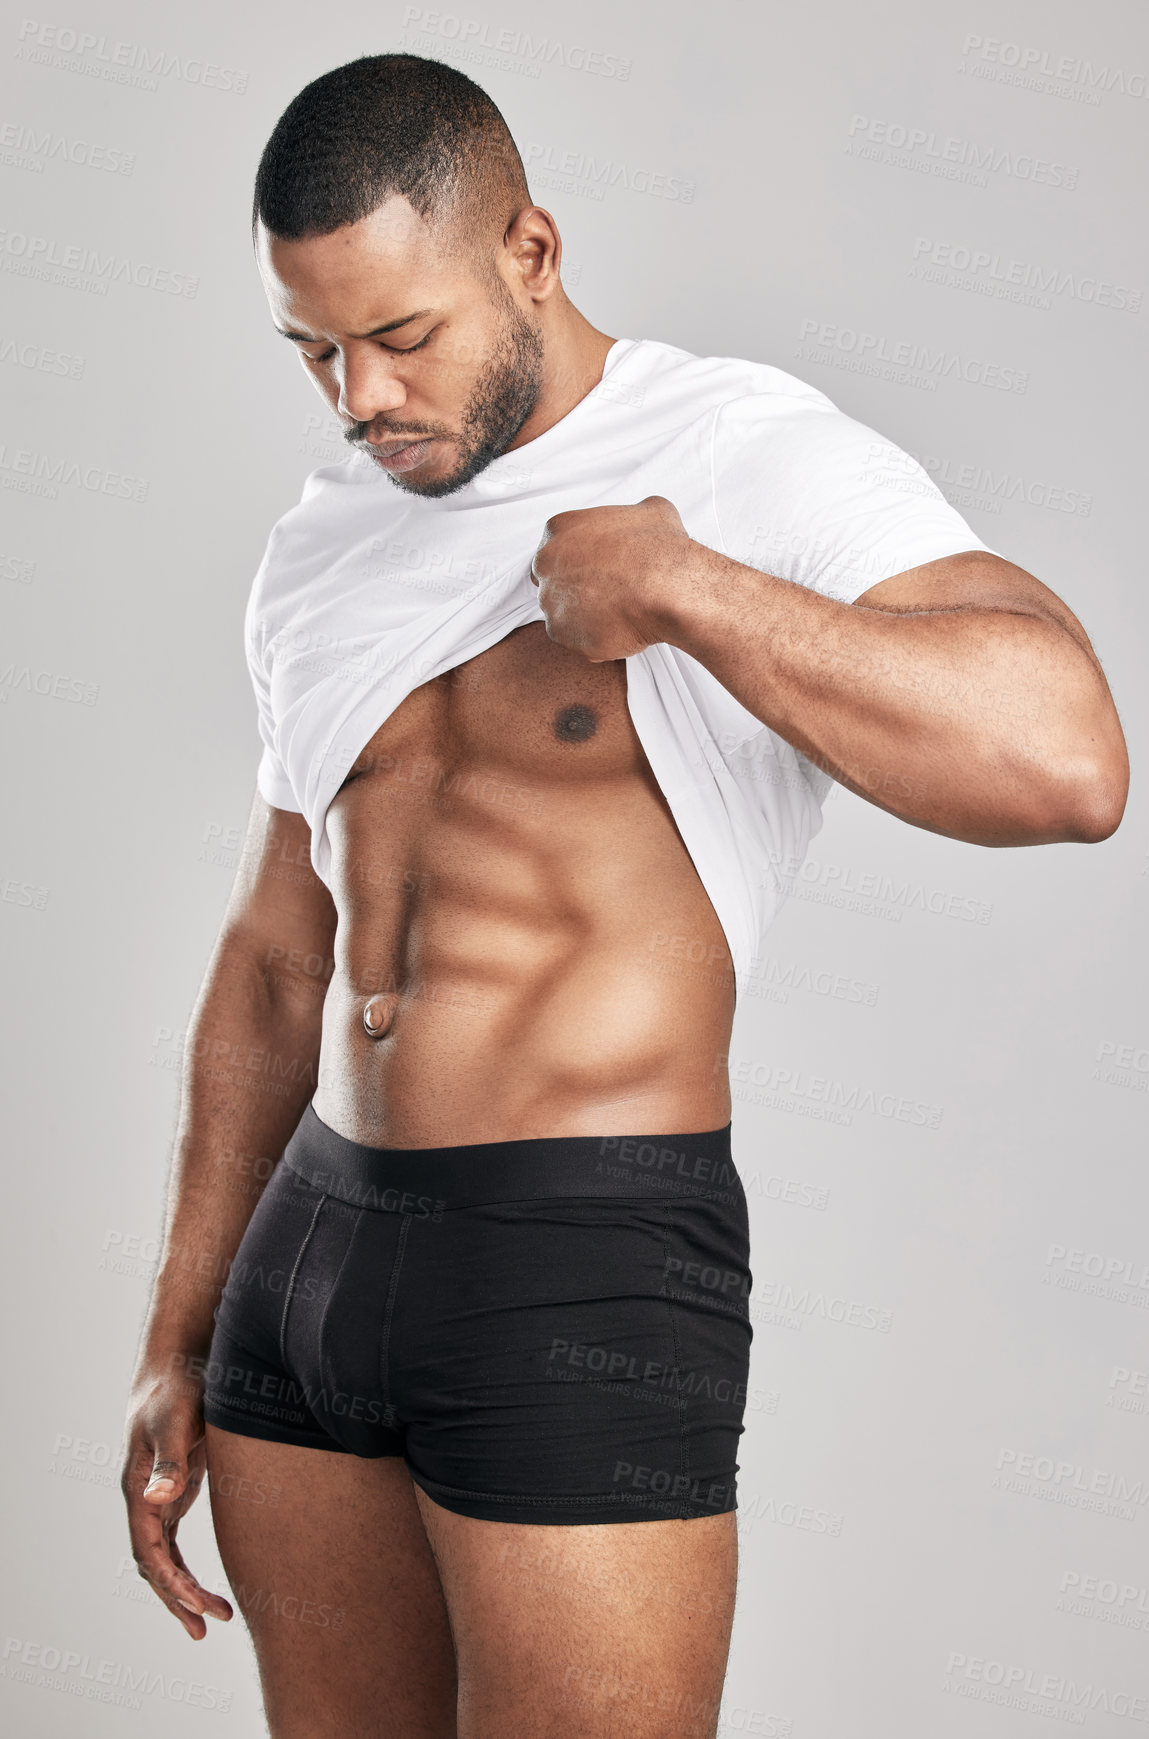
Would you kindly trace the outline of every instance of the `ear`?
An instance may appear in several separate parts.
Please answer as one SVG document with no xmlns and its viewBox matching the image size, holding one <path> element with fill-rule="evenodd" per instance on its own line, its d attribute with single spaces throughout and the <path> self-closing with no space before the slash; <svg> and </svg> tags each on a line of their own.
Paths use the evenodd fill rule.
<svg viewBox="0 0 1149 1739">
<path fill-rule="evenodd" d="M 537 304 L 547 301 L 559 291 L 562 244 L 557 225 L 551 214 L 542 208 L 532 205 L 523 208 L 513 219 L 504 236 L 504 259 L 514 280 Z"/>
</svg>

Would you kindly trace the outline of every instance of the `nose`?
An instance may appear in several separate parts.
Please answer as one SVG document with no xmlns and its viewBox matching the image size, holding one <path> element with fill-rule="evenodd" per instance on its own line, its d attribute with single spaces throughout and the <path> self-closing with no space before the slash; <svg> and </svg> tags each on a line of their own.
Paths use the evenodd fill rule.
<svg viewBox="0 0 1149 1739">
<path fill-rule="evenodd" d="M 377 346 L 356 346 L 342 353 L 337 410 L 350 420 L 366 423 L 381 415 L 391 414 L 403 408 L 407 400 L 407 389 L 393 371 L 393 366 Z"/>
</svg>

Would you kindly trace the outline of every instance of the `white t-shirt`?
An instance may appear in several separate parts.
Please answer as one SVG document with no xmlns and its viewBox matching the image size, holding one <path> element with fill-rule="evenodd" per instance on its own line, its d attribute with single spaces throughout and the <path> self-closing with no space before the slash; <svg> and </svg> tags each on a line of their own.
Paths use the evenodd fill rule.
<svg viewBox="0 0 1149 1739">
<path fill-rule="evenodd" d="M 461 490 L 437 500 L 402 491 L 371 460 L 358 455 L 310 474 L 300 502 L 274 526 L 249 599 L 244 631 L 263 747 L 258 787 L 271 806 L 303 813 L 311 826 L 313 867 L 327 881 L 332 857 L 324 823 L 329 803 L 364 746 L 410 691 L 543 616 L 529 568 L 548 517 L 567 509 L 635 503 L 655 493 L 673 502 L 691 538 L 748 565 L 849 603 L 880 580 L 958 551 L 987 548 L 909 456 L 836 408 L 819 390 L 774 367 L 732 358 L 702 358 L 658 341 L 619 339 L 608 352 L 602 379 L 567 415 L 536 439 L 498 458 Z M 691 655 L 658 643 L 627 660 L 627 701 L 636 732 L 723 928 L 740 979 L 750 972 L 760 941 L 822 820 L 820 805 L 832 781 L 753 716 Z"/>
</svg>

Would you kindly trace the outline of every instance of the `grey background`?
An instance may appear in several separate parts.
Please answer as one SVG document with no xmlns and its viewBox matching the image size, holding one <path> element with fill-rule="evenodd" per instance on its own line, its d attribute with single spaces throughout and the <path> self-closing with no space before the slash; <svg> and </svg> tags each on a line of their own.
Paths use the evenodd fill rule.
<svg viewBox="0 0 1149 1739">
<path fill-rule="evenodd" d="M 3 1693 L 15 1731 L 32 1736 L 260 1731 L 254 1671 L 239 1622 L 194 1649 L 133 1573 L 116 1485 L 125 1392 L 151 1269 L 178 1086 L 178 1045 L 224 904 L 251 796 L 258 748 L 240 635 L 243 605 L 269 526 L 333 449 L 322 406 L 271 329 L 246 242 L 251 178 L 260 146 L 287 100 L 314 74 L 359 54 L 405 47 L 462 64 L 498 101 L 565 239 L 569 293 L 601 329 L 789 368 L 923 460 L 984 540 L 1039 576 L 1081 616 L 1104 664 L 1135 754 L 1143 741 L 1144 195 L 1149 29 L 1138 4 L 820 4 L 475 3 L 454 14 L 348 0 L 338 7 L 141 4 L 109 3 L 2 25 L 3 346 L 0 720 L 8 749 L 0 918 L 12 968 L 4 1055 L 12 1090 L 6 1253 L 6 1502 L 17 1549 L 4 1591 Z M 742 1578 L 722 1735 L 1023 1734 L 1037 1711 L 1104 1734 L 1149 1716 L 1149 1220 L 1144 1166 L 1149 1027 L 1142 990 L 1149 852 L 1139 767 L 1123 827 L 1104 844 L 990 852 L 911 829 L 837 788 L 736 1027 L 736 1155 L 751 1200 L 755 1282 L 753 1386 L 742 1455 Z M 203 1499 L 182 1529 L 192 1568 L 223 1587 Z M 52 281 L 67 248 L 96 251 L 84 283 Z M 811 1075 L 833 1080 L 843 1120 L 820 1118 Z M 146 1669 L 135 1707 L 100 1703 Z M 910 379 L 879 359 L 918 347 Z M 900 1099 L 930 1108 L 919 1125 L 890 1113 Z"/>
</svg>

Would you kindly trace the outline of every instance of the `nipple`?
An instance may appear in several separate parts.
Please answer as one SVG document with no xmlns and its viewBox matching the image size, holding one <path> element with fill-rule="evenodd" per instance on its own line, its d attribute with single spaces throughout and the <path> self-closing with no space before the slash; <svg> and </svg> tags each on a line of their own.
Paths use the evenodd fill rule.
<svg viewBox="0 0 1149 1739">
<path fill-rule="evenodd" d="M 573 703 L 561 709 L 554 717 L 554 734 L 561 741 L 572 743 L 584 742 L 594 735 L 597 727 L 597 716 L 593 708 L 581 703 Z"/>
<path fill-rule="evenodd" d="M 363 1013 L 363 1025 L 368 1036 L 375 1039 L 385 1036 L 391 1026 L 398 998 L 394 996 L 381 995 L 373 998 L 366 1004 Z"/>
</svg>

